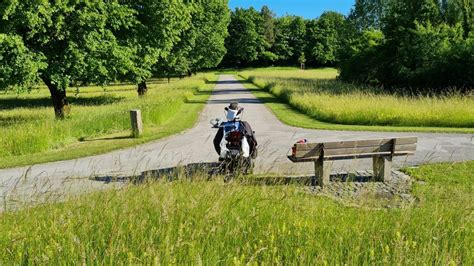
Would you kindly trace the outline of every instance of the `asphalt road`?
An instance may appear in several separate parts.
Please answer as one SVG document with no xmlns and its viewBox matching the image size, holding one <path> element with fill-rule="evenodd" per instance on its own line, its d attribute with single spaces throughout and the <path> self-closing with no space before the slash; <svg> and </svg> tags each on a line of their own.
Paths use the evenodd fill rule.
<svg viewBox="0 0 474 266">
<path fill-rule="evenodd" d="M 314 130 L 297 128 L 285 125 L 274 116 L 269 109 L 231 75 L 221 75 L 214 91 L 200 116 L 199 121 L 195 127 L 182 133 L 155 142 L 105 154 L 72 160 L 48 163 L 31 166 L 0 170 L 0 202 L 2 195 L 4 200 L 13 198 L 30 199 L 39 196 L 38 202 L 48 198 L 52 199 L 59 198 L 66 193 L 81 193 L 88 191 L 109 188 L 117 184 L 98 181 L 94 179 L 105 180 L 112 176 L 127 176 L 139 174 L 143 171 L 177 166 L 192 163 L 216 161 L 218 157 L 213 148 L 212 140 L 216 132 L 208 122 L 213 118 L 224 117 L 224 108 L 230 101 L 238 101 L 245 109 L 243 119 L 251 124 L 256 133 L 259 144 L 259 156 L 256 162 L 256 173 L 277 173 L 293 175 L 313 173 L 312 163 L 300 164 L 292 164 L 286 157 L 293 143 L 304 137 L 310 141 L 322 141 L 401 136 L 418 136 L 419 140 L 416 155 L 407 157 L 397 158 L 394 164 L 396 168 L 406 165 L 417 165 L 429 162 L 458 161 L 474 160 L 474 135 L 469 134 L 406 133 Z M 334 164 L 334 171 L 345 170 L 360 170 L 371 169 L 370 160 L 354 160 Z"/>
</svg>

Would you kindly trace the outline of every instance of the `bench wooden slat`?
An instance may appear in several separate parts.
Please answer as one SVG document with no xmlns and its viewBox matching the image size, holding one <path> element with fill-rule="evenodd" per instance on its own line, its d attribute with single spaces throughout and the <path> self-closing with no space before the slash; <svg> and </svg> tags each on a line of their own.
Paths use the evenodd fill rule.
<svg viewBox="0 0 474 266">
<path fill-rule="evenodd" d="M 385 139 L 362 140 L 348 141 L 344 141 L 330 142 L 318 143 L 296 144 L 296 151 L 304 151 L 311 150 L 323 144 L 325 149 L 353 148 L 368 147 L 375 147 L 377 146 L 391 144 L 393 139 L 391 138 Z M 396 140 L 396 144 L 398 145 L 417 144 L 417 137 L 402 137 L 400 138 L 393 138 Z"/>
<path fill-rule="evenodd" d="M 324 149 L 324 156 L 325 158 L 330 156 L 337 155 L 353 155 L 371 153 L 391 153 L 392 149 L 392 145 L 382 145 L 384 146 L 376 147 L 370 147 L 354 148 L 334 149 Z"/>
<path fill-rule="evenodd" d="M 358 159 L 371 158 L 375 156 L 390 156 L 392 152 L 380 152 L 376 153 L 367 153 L 348 155 L 339 155 L 325 156 L 324 159 L 329 160 L 339 160 L 354 159 Z M 311 162 L 315 161 L 318 157 L 301 157 L 287 156 L 289 160 L 295 163 L 304 162 Z M 394 156 L 401 156 L 412 155 L 416 152 L 412 151 L 399 151 L 394 153 Z"/>
<path fill-rule="evenodd" d="M 375 140 L 370 140 L 352 141 L 330 142 L 324 143 L 324 148 L 327 149 L 342 149 L 352 148 L 373 147 L 377 147 L 383 145 L 391 145 L 392 141 L 391 139 L 377 139 Z"/>
<path fill-rule="evenodd" d="M 384 145 L 377 147 L 367 147 L 357 148 L 335 149 L 325 149 L 324 147 L 324 158 L 334 155 L 352 155 L 372 153 L 376 154 L 379 153 L 386 153 L 390 154 L 392 151 L 392 145 L 390 144 L 391 145 L 384 144 Z M 416 145 L 412 144 L 408 144 L 410 145 L 396 145 L 395 148 L 394 152 L 396 153 L 399 151 L 415 151 L 416 149 Z"/>
<path fill-rule="evenodd" d="M 310 150 L 299 150 L 297 146 L 295 157 L 318 157 L 321 155 L 322 149 L 323 148 L 322 144 L 319 144 Z"/>
<path fill-rule="evenodd" d="M 353 155 L 369 153 L 391 153 L 392 149 L 392 144 L 387 143 L 380 146 L 372 147 L 349 148 L 333 149 L 327 149 L 324 146 L 324 158 L 335 155 Z M 296 158 L 320 158 L 323 149 L 321 144 L 318 147 L 312 150 L 306 151 L 299 151 L 297 150 L 294 156 Z M 394 148 L 395 153 L 402 151 L 404 153 L 416 151 L 416 144 L 409 144 L 407 145 L 395 145 L 395 150 Z"/>
<path fill-rule="evenodd" d="M 324 159 L 329 160 L 340 160 L 358 158 L 362 159 L 363 158 L 370 158 L 378 156 L 390 156 L 392 152 L 376 152 L 372 153 L 366 153 L 347 155 L 348 154 L 340 155 L 325 156 Z M 394 153 L 394 156 L 401 156 L 410 155 L 414 154 L 414 152 L 404 151 L 400 152 L 398 152 Z"/>
</svg>

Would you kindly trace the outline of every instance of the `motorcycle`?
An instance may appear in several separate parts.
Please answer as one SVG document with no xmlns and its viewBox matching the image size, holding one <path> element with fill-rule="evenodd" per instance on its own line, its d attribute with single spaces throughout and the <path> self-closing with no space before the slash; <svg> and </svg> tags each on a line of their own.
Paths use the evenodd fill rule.
<svg viewBox="0 0 474 266">
<path fill-rule="evenodd" d="M 225 122 L 221 119 L 214 119 L 210 121 L 212 128 L 222 129 L 223 139 L 220 144 L 219 169 L 219 173 L 225 175 L 225 180 L 227 181 L 236 176 L 241 174 L 248 175 L 253 173 L 254 161 L 255 156 L 250 156 L 250 150 L 249 143 L 242 129 L 243 126 L 241 121 L 237 119 Z M 243 112 L 242 108 L 239 112 Z"/>
</svg>

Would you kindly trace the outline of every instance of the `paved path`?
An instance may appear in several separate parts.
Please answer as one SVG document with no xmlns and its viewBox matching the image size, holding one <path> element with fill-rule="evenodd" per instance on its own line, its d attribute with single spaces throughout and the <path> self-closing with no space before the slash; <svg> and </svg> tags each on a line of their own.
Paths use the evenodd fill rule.
<svg viewBox="0 0 474 266">
<path fill-rule="evenodd" d="M 314 167 L 310 164 L 292 164 L 286 159 L 286 155 L 294 142 L 303 138 L 313 141 L 317 140 L 321 141 L 346 139 L 400 136 L 419 136 L 419 142 L 416 155 L 406 158 L 397 158 L 394 164 L 398 167 L 405 165 L 414 165 L 430 162 L 474 160 L 474 136 L 470 134 L 401 133 L 385 132 L 335 131 L 302 129 L 284 125 L 258 100 L 231 75 L 222 75 L 214 91 L 202 113 L 198 123 L 195 127 L 180 134 L 155 142 L 105 154 L 72 160 L 42 164 L 34 166 L 0 170 L 0 197 L 8 198 L 12 194 L 22 195 L 41 194 L 48 191 L 79 193 L 93 189 L 109 188 L 110 184 L 91 180 L 90 177 L 99 177 L 136 174 L 144 171 L 198 162 L 212 162 L 218 158 L 213 148 L 212 140 L 216 132 L 209 124 L 210 119 L 224 116 L 223 109 L 230 101 L 239 101 L 245 109 L 244 120 L 249 121 L 256 133 L 260 145 L 259 154 L 256 164 L 256 171 L 289 174 L 310 174 Z M 347 162 L 335 164 L 333 169 L 360 170 L 370 168 L 369 160 L 355 160 Z"/>
</svg>

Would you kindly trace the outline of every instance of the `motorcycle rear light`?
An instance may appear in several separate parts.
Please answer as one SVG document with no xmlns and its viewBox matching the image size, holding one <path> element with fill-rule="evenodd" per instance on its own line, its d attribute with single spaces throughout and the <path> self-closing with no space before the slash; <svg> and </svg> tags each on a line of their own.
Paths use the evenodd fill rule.
<svg viewBox="0 0 474 266">
<path fill-rule="evenodd" d="M 230 132 L 227 138 L 228 138 L 229 141 L 240 141 L 241 137 L 242 139 L 242 134 L 240 132 L 236 131 L 232 132 Z"/>
</svg>

